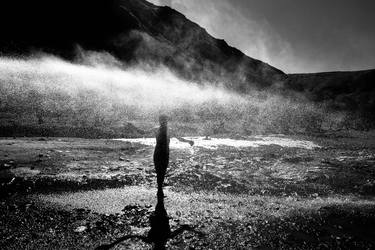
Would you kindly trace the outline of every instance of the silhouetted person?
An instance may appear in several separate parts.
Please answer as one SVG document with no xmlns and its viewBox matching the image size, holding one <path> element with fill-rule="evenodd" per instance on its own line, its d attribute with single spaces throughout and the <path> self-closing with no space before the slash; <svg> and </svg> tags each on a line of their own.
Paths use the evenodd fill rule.
<svg viewBox="0 0 375 250">
<path fill-rule="evenodd" d="M 165 115 L 161 115 L 159 118 L 159 122 L 160 126 L 157 132 L 156 139 L 156 145 L 153 158 L 154 160 L 155 169 L 157 174 L 157 178 L 158 192 L 162 193 L 163 191 L 162 189 L 169 161 L 169 149 L 170 137 L 168 131 L 168 117 Z M 192 147 L 194 144 L 194 142 L 174 135 L 179 141 L 189 143 Z"/>
<path fill-rule="evenodd" d="M 160 127 L 156 137 L 156 145 L 153 158 L 156 172 L 157 174 L 157 179 L 158 193 L 163 191 L 162 190 L 165 176 L 169 161 L 169 147 L 170 139 L 168 135 L 168 120 L 167 116 L 163 115 L 159 117 L 159 121 Z"/>
<path fill-rule="evenodd" d="M 169 161 L 169 145 L 170 139 L 168 133 L 168 117 L 162 114 L 159 118 L 160 126 L 157 133 L 156 140 L 156 145 L 154 153 L 154 163 L 157 175 L 157 183 L 158 187 L 157 196 L 157 204 L 154 212 L 150 217 L 150 224 L 151 228 L 147 236 L 139 235 L 128 235 L 120 238 L 109 244 L 105 244 L 98 247 L 97 250 L 104 250 L 110 249 L 123 241 L 130 239 L 139 239 L 147 243 L 153 244 L 155 250 L 165 250 L 167 241 L 186 231 L 190 231 L 202 236 L 203 234 L 197 231 L 192 227 L 188 225 L 184 225 L 172 232 L 170 227 L 168 214 L 164 206 L 164 202 L 163 185 Z M 189 143 L 192 147 L 194 145 L 194 141 L 187 140 L 180 137 L 175 137 L 180 141 Z"/>
</svg>

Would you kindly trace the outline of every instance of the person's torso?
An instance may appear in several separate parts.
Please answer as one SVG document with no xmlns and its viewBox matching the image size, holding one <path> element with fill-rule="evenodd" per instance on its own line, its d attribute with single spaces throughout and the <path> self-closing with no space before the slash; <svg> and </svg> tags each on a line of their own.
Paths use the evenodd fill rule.
<svg viewBox="0 0 375 250">
<path fill-rule="evenodd" d="M 169 147 L 170 139 L 167 128 L 160 127 L 157 133 L 156 140 L 156 142 L 155 153 L 160 154 L 168 154 L 169 152 Z"/>
</svg>

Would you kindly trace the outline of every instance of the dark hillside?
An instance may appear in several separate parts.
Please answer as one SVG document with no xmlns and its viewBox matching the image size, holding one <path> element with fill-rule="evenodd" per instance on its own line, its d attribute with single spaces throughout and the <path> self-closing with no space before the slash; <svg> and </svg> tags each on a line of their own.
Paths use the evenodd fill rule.
<svg viewBox="0 0 375 250">
<path fill-rule="evenodd" d="M 292 74 L 288 76 L 288 82 L 287 87 L 293 90 L 305 93 L 311 100 L 318 102 L 328 102 L 330 107 L 340 110 L 344 110 L 354 112 L 361 116 L 366 120 L 374 122 L 375 118 L 375 70 L 368 70 L 364 71 L 344 72 L 332 72 L 309 74 Z"/>
<path fill-rule="evenodd" d="M 31 53 L 41 51 L 58 55 L 73 60 L 78 45 L 88 50 L 103 51 L 111 53 L 121 60 L 127 62 L 146 62 L 152 64 L 164 64 L 185 78 L 191 80 L 216 83 L 223 82 L 229 88 L 233 88 L 239 91 L 248 90 L 251 86 L 266 87 L 285 78 L 283 72 L 260 61 L 246 56 L 241 51 L 229 46 L 225 41 L 216 39 L 211 36 L 200 26 L 190 21 L 182 14 L 168 7 L 159 7 L 142 0 L 62 0 L 54 1 L 38 0 L 32 1 L 22 0 L 14 1 L 8 0 L 2 2 L 0 20 L 2 27 L 2 34 L 0 42 L 0 51 L 5 55 L 27 55 Z"/>
</svg>

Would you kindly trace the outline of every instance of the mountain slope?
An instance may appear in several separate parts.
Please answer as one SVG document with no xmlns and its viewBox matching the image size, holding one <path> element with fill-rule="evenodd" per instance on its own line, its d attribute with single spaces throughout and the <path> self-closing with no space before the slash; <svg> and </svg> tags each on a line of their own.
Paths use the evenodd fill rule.
<svg viewBox="0 0 375 250">
<path fill-rule="evenodd" d="M 254 86 L 263 88 L 269 86 L 286 78 L 285 74 L 272 66 L 246 56 L 240 51 L 228 45 L 225 41 L 216 39 L 211 36 L 201 27 L 185 18 L 182 14 L 168 7 L 159 7 L 143 0 L 59 0 L 55 1 L 39 0 L 32 1 L 22 0 L 15 1 L 9 0 L 2 2 L 0 22 L 3 27 L 0 42 L 0 51 L 6 55 L 13 54 L 22 55 L 38 51 L 42 51 L 59 55 L 69 59 L 73 59 L 78 45 L 88 50 L 107 51 L 122 61 L 131 62 L 146 62 L 152 64 L 164 64 L 186 79 L 202 82 L 223 83 L 228 88 L 243 92 L 249 90 Z"/>
</svg>

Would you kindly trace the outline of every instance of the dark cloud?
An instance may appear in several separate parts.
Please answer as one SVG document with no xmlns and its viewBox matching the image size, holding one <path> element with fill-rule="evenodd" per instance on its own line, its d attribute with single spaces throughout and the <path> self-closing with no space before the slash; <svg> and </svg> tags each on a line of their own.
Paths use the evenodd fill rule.
<svg viewBox="0 0 375 250">
<path fill-rule="evenodd" d="M 151 0 L 157 4 L 168 5 L 182 12 L 189 18 L 195 21 L 208 30 L 213 36 L 226 39 L 231 45 L 238 47 L 250 56 L 263 60 L 287 72 L 308 72 L 346 70 L 354 70 L 375 68 L 375 30 L 373 26 L 375 19 L 373 12 L 375 8 L 375 2 L 370 0 L 313 0 L 261 0 L 207 0 L 203 1 L 197 0 Z"/>
</svg>

